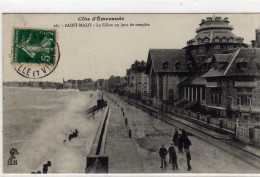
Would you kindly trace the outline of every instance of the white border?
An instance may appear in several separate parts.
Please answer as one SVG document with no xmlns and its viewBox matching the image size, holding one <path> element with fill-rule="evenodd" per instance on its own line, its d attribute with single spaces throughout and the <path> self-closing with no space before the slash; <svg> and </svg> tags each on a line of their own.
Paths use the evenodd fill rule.
<svg viewBox="0 0 260 177">
<path fill-rule="evenodd" d="M 260 0 L 171 0 L 173 1 L 167 0 L 1 0 L 0 3 L 0 35 L 0 55 L 2 60 L 2 34 L 2 13 L 260 13 Z M 248 177 L 255 176 L 260 176 L 260 170 L 258 174 L 212 174 L 214 173 L 206 174 L 207 173 L 199 174 L 139 174 L 112 174 L 104 175 L 96 174 L 98 175 L 75 174 L 60 174 L 55 176 L 109 176 L 159 176 L 226 176 L 244 176 Z M 12 175 L 10 174 L 2 175 L 2 169 L 3 159 L 1 154 L 0 158 L 0 175 L 8 177 L 13 175 L 14 177 L 40 176 L 38 175 L 30 175 L 16 174 Z M 0 98 L 1 108 L 1 117 L 0 130 L 2 131 L 2 92 L 0 92 L 1 100 Z M 2 90 L 2 62 L 1 61 L 0 74 L 0 89 Z M 2 152 L 2 143 L 0 147 L 0 155 Z M 2 134 L 0 137 L 0 142 L 2 142 Z M 48 176 L 54 176 L 50 174 Z"/>
</svg>

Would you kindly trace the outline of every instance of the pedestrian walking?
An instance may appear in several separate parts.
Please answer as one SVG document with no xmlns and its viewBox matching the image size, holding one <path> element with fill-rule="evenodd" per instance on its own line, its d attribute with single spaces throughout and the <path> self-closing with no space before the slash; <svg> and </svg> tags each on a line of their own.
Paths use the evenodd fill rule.
<svg viewBox="0 0 260 177">
<path fill-rule="evenodd" d="M 164 168 L 162 167 L 166 168 L 166 156 L 168 152 L 166 148 L 165 149 L 164 145 L 162 145 L 159 151 L 159 153 L 161 160 L 161 164 L 160 168 Z"/>
<path fill-rule="evenodd" d="M 188 149 L 186 152 L 187 163 L 188 171 L 190 171 L 192 169 L 190 164 L 191 156 L 190 152 Z"/>
<path fill-rule="evenodd" d="M 175 149 L 173 145 L 173 143 L 172 143 L 168 150 L 169 156 L 169 164 L 173 163 L 172 164 L 173 170 L 176 170 L 174 169 L 178 170 L 177 157 L 177 155 Z"/>
<path fill-rule="evenodd" d="M 123 116 L 124 118 L 125 114 L 123 111 Z"/>
<path fill-rule="evenodd" d="M 187 136 L 187 132 L 183 129 L 182 130 L 182 137 L 184 140 Z"/>
<path fill-rule="evenodd" d="M 189 148 L 191 144 L 191 142 L 187 136 L 184 140 L 184 149 L 185 151 L 189 150 Z"/>
<path fill-rule="evenodd" d="M 177 129 L 175 129 L 174 135 L 172 140 L 175 146 L 179 145 L 178 144 L 178 138 L 179 134 Z"/>
<path fill-rule="evenodd" d="M 172 142 L 169 148 L 168 147 L 169 159 L 169 164 L 171 164 L 172 160 L 173 146 L 172 147 L 173 143 Z"/>
<path fill-rule="evenodd" d="M 178 147 L 179 153 L 182 152 L 183 146 L 183 140 L 182 135 L 179 135 L 178 140 Z"/>
</svg>

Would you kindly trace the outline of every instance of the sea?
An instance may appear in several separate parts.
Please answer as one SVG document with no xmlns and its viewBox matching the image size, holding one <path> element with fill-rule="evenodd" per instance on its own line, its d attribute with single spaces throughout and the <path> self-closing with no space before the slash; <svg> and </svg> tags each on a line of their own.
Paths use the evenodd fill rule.
<svg viewBox="0 0 260 177">
<path fill-rule="evenodd" d="M 8 87 L 4 86 L 3 89 L 3 173 L 24 173 L 28 174 L 39 171 L 42 172 L 43 166 L 47 161 L 51 161 L 51 167 L 48 168 L 48 173 L 84 173 L 86 165 L 86 158 L 90 150 L 96 131 L 105 109 L 101 110 L 93 116 L 86 113 L 88 109 L 95 105 L 100 96 L 97 92 L 93 91 L 81 92 L 77 90 L 63 90 L 17 87 Z M 18 149 L 19 154 L 15 155 L 17 161 L 17 165 L 8 165 L 7 163 L 10 156 L 10 148 Z M 79 131 L 78 136 L 70 141 L 68 139 L 69 134 L 76 129 Z"/>
</svg>

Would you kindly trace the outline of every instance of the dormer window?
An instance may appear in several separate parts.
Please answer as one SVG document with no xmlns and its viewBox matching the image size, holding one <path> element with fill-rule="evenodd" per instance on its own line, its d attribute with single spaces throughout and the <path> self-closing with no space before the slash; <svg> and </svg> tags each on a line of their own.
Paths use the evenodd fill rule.
<svg viewBox="0 0 260 177">
<path fill-rule="evenodd" d="M 212 17 L 207 17 L 207 19 L 206 17 L 207 21 L 212 21 Z"/>
<path fill-rule="evenodd" d="M 221 40 L 221 42 L 227 42 L 227 38 L 225 37 L 224 36 Z"/>
<path fill-rule="evenodd" d="M 230 42 L 234 42 L 234 37 L 233 39 L 232 37 L 227 40 Z"/>
<path fill-rule="evenodd" d="M 181 64 L 180 61 L 178 61 L 175 63 L 175 67 L 176 69 L 180 69 Z"/>
<path fill-rule="evenodd" d="M 217 36 L 215 39 L 214 37 L 214 42 L 219 42 L 219 38 Z"/>
<path fill-rule="evenodd" d="M 244 58 L 239 58 L 238 60 L 237 58 L 236 64 L 236 68 L 238 71 L 242 70 L 247 69 L 248 60 Z"/>
<path fill-rule="evenodd" d="M 205 38 L 204 41 L 204 43 L 208 43 L 209 42 L 209 38 Z"/>
<path fill-rule="evenodd" d="M 217 21 L 221 21 L 221 17 L 216 17 L 215 20 Z"/>
<path fill-rule="evenodd" d="M 166 69 L 168 68 L 168 61 L 164 61 L 166 62 L 163 62 L 163 68 Z"/>
</svg>

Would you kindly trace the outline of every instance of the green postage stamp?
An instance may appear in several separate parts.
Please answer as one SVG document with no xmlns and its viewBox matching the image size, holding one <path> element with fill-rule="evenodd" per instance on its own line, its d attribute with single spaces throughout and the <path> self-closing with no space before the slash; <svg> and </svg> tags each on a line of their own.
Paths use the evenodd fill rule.
<svg viewBox="0 0 260 177">
<path fill-rule="evenodd" d="M 57 38 L 56 30 L 32 29 L 15 28 L 14 31 L 13 46 L 13 50 L 12 63 L 16 71 L 21 75 L 28 78 L 40 78 L 44 77 L 48 75 L 56 68 L 58 61 L 59 57 L 58 46 L 56 42 L 56 36 Z"/>
</svg>

